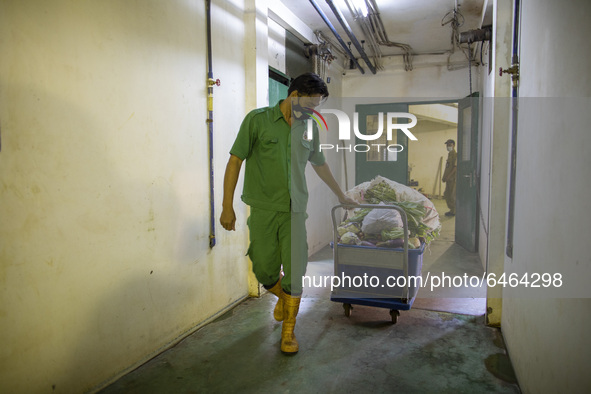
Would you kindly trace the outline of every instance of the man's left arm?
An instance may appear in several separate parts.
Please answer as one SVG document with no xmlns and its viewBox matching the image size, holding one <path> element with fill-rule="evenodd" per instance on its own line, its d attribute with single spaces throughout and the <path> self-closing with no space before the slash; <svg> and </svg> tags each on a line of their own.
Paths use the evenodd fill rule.
<svg viewBox="0 0 591 394">
<path fill-rule="evenodd" d="M 337 197 L 341 204 L 352 205 L 357 205 L 358 203 L 354 200 L 346 196 L 341 189 L 334 177 L 327 162 L 319 166 L 315 165 L 311 165 L 320 178 L 331 190 Z"/>
</svg>

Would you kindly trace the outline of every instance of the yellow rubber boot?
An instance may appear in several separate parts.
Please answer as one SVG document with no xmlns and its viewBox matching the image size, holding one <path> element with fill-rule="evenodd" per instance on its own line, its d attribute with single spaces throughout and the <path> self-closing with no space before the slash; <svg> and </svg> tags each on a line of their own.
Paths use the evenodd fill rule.
<svg viewBox="0 0 591 394">
<path fill-rule="evenodd" d="M 274 319 L 278 321 L 284 321 L 284 303 L 281 295 L 283 292 L 281 286 L 281 277 L 276 284 L 271 288 L 267 290 L 278 297 L 277 303 L 274 309 Z"/>
<path fill-rule="evenodd" d="M 295 325 L 301 299 L 301 296 L 297 297 L 294 297 L 282 292 L 282 296 L 284 304 L 284 318 L 282 326 L 281 341 L 281 351 L 286 354 L 294 354 L 298 352 L 299 346 L 296 338 L 294 332 Z"/>
</svg>

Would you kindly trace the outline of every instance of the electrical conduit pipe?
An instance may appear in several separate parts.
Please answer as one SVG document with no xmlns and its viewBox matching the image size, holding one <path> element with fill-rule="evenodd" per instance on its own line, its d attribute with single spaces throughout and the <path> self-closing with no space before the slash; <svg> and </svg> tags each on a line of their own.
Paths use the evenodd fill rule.
<svg viewBox="0 0 591 394">
<path fill-rule="evenodd" d="M 212 55 L 211 32 L 211 0 L 206 0 L 206 11 L 207 41 L 208 77 L 207 83 L 208 89 L 207 99 L 208 115 L 207 121 L 208 125 L 209 155 L 210 190 L 210 224 L 209 247 L 212 248 L 216 245 L 215 230 L 215 210 L 214 181 L 213 158 L 213 85 L 220 86 L 220 79 L 214 80 L 213 78 Z"/>
</svg>

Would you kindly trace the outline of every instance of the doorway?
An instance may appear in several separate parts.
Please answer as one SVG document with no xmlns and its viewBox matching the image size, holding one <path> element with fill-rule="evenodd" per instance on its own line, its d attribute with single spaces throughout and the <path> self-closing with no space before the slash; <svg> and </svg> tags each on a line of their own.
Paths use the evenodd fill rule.
<svg viewBox="0 0 591 394">
<path fill-rule="evenodd" d="M 431 277 L 482 276 L 483 268 L 476 250 L 477 209 L 478 169 L 478 95 L 459 100 L 436 101 L 432 102 L 358 105 L 356 109 L 359 115 L 359 132 L 374 135 L 379 118 L 387 112 L 407 112 L 416 116 L 418 124 L 411 129 L 418 141 L 410 141 L 402 131 L 393 134 L 392 139 L 379 142 L 385 145 L 397 144 L 403 147 L 403 151 L 393 155 L 383 151 L 355 152 L 355 180 L 357 185 L 370 180 L 379 175 L 415 189 L 430 199 L 438 211 L 442 225 L 440 236 L 434 240 L 424 254 L 422 275 Z M 435 288 L 421 289 L 415 304 L 417 308 L 467 314 L 484 315 L 486 307 L 486 287 L 476 287 L 468 285 Z M 455 140 L 458 156 L 457 195 L 464 209 L 456 209 L 457 216 L 444 216 L 449 209 L 443 197 L 445 186 L 441 179 L 448 155 L 445 142 L 450 139 Z"/>
</svg>

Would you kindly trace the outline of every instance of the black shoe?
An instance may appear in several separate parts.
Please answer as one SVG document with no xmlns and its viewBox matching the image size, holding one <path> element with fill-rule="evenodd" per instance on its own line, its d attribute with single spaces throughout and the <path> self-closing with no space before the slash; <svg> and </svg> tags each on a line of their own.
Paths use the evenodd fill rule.
<svg viewBox="0 0 591 394">
<path fill-rule="evenodd" d="M 445 213 L 445 216 L 451 216 L 449 217 L 454 216 L 455 216 L 455 213 L 453 213 L 450 211 L 449 211 Z"/>
</svg>

